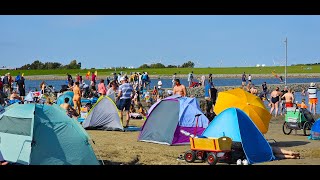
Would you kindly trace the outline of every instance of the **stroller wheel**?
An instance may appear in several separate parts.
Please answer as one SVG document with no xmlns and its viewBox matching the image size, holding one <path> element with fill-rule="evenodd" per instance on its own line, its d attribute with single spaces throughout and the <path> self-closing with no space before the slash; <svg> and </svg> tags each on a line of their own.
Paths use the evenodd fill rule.
<svg viewBox="0 0 320 180">
<path fill-rule="evenodd" d="M 293 130 L 289 128 L 287 124 L 287 122 L 284 122 L 283 126 L 282 130 L 283 128 L 283 132 L 286 136 L 287 135 L 291 134 L 292 131 Z"/>
<path fill-rule="evenodd" d="M 305 136 L 309 136 L 310 135 L 310 131 L 312 126 L 311 123 L 306 121 L 303 126 L 303 131 Z"/>
</svg>

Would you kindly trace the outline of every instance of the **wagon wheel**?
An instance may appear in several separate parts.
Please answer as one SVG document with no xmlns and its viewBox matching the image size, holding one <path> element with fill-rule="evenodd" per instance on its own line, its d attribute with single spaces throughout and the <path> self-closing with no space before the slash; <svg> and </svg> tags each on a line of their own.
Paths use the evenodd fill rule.
<svg viewBox="0 0 320 180">
<path fill-rule="evenodd" d="M 195 155 L 196 153 L 196 160 L 200 160 L 204 161 L 205 159 L 205 152 L 203 151 L 196 151 Z"/>
<path fill-rule="evenodd" d="M 218 159 L 215 153 L 209 152 L 211 153 L 208 153 L 207 157 L 207 161 L 209 164 L 210 165 L 215 165 L 218 161 Z"/>
<path fill-rule="evenodd" d="M 283 126 L 282 130 L 283 128 L 283 132 L 285 135 L 289 135 L 292 131 L 293 130 L 288 127 L 287 122 L 284 122 Z"/>
<path fill-rule="evenodd" d="M 196 153 L 194 151 L 190 150 L 189 149 L 186 153 L 185 151 L 184 157 L 185 161 L 189 163 L 191 163 L 195 161 L 196 157 Z"/>
<path fill-rule="evenodd" d="M 303 131 L 305 136 L 309 136 L 310 135 L 310 131 L 312 126 L 310 122 L 305 122 L 303 126 Z"/>
</svg>

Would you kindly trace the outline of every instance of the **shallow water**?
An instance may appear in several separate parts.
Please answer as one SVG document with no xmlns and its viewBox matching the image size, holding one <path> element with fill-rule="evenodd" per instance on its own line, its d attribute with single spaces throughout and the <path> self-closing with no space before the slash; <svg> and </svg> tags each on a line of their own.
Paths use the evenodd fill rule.
<svg viewBox="0 0 320 180">
<path fill-rule="evenodd" d="M 213 79 L 215 86 L 234 86 L 241 85 L 241 79 L 227 78 L 223 79 Z M 320 78 L 288 78 L 287 81 L 288 84 L 293 83 L 305 83 L 316 82 L 320 82 Z M 268 79 L 254 79 L 253 78 L 252 83 L 259 86 L 264 82 L 268 84 L 280 84 L 279 80 L 275 78 L 270 78 Z M 49 85 L 51 85 L 56 88 L 57 92 L 61 89 L 61 85 L 63 85 L 67 84 L 66 80 L 46 80 L 48 81 L 44 81 Z M 39 86 L 42 81 L 43 80 L 26 80 L 26 88 L 27 92 L 30 88 L 35 88 L 39 89 Z M 164 88 L 171 88 L 172 86 L 172 79 L 161 79 L 163 85 L 161 86 Z M 151 79 L 150 87 L 153 88 L 153 86 L 157 86 L 158 79 Z M 188 83 L 187 79 L 180 79 L 181 84 L 188 85 Z M 87 80 L 85 80 L 87 84 L 91 83 Z"/>
<path fill-rule="evenodd" d="M 215 86 L 234 86 L 241 85 L 241 79 L 235 79 L 227 78 L 225 79 L 213 79 Z M 316 82 L 320 82 L 320 78 L 288 78 L 287 81 L 288 84 L 293 83 L 305 83 Z M 35 89 L 39 90 L 40 88 L 39 86 L 42 81 L 43 80 L 27 80 L 25 81 L 26 87 L 26 91 L 33 89 L 37 88 Z M 64 85 L 68 83 L 64 80 L 46 80 L 48 81 L 44 81 L 49 85 L 51 85 L 56 88 L 54 89 L 58 92 L 61 88 L 61 85 Z M 268 79 L 256 79 L 252 80 L 253 83 L 257 85 L 261 85 L 263 82 L 267 82 L 267 84 L 279 84 L 279 80 L 275 78 L 272 78 Z M 306 96 L 301 96 L 301 92 L 295 92 L 295 101 L 298 101 L 300 104 L 303 97 L 306 101 L 306 103 L 309 107 L 308 101 L 308 97 Z M 161 79 L 162 83 L 163 83 L 162 87 L 165 88 L 171 88 L 172 86 L 172 79 Z M 151 82 L 150 86 L 151 88 L 156 85 L 157 85 L 158 79 L 152 79 Z M 189 85 L 187 79 L 180 79 L 181 83 L 185 85 Z M 319 115 L 320 111 L 320 107 L 318 107 L 316 111 Z M 267 101 L 265 101 L 265 106 L 269 109 Z M 317 97 L 320 97 L 320 93 L 318 90 Z M 84 81 L 88 84 L 90 84 L 91 83 L 87 80 Z"/>
</svg>

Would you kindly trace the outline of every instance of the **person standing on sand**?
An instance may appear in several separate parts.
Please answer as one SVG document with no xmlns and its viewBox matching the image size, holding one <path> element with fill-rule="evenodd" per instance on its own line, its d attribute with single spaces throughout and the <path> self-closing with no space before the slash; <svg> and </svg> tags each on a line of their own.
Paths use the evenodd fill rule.
<svg viewBox="0 0 320 180">
<path fill-rule="evenodd" d="M 13 90 L 13 80 L 11 74 L 10 76 L 10 72 L 8 74 L 8 78 L 9 86 L 10 94 Z"/>
<path fill-rule="evenodd" d="M 126 111 L 126 125 L 123 127 L 127 128 L 129 124 L 130 118 L 129 109 L 130 111 L 131 100 L 133 96 L 134 92 L 133 86 L 128 83 L 126 78 L 122 77 L 120 79 L 121 84 L 119 87 L 119 92 L 117 97 L 118 101 L 117 102 L 117 106 L 120 112 L 120 117 L 123 125 L 123 110 Z"/>
<path fill-rule="evenodd" d="M 19 80 L 17 82 L 18 89 L 20 97 L 21 97 L 21 101 L 23 102 L 24 101 L 25 91 L 25 80 L 23 76 L 20 76 Z"/>
<path fill-rule="evenodd" d="M 193 70 L 192 72 L 188 74 L 188 77 L 189 87 L 192 85 L 194 77 L 193 74 Z"/>
<path fill-rule="evenodd" d="M 80 82 L 80 77 L 79 73 L 77 74 L 76 75 L 76 82 L 79 82 L 79 84 L 83 84 Z"/>
<path fill-rule="evenodd" d="M 251 86 L 252 82 L 252 78 L 251 74 L 249 74 L 248 79 L 248 84 L 250 84 Z"/>
<path fill-rule="evenodd" d="M 74 87 L 73 88 L 74 95 L 73 97 L 74 109 L 76 109 L 77 113 L 80 114 L 81 112 L 81 92 L 79 86 L 79 82 L 76 82 Z"/>
<path fill-rule="evenodd" d="M 174 73 L 172 77 L 172 89 L 175 85 L 175 80 L 177 77 L 176 78 L 177 73 Z"/>
<path fill-rule="evenodd" d="M 274 109 L 275 111 L 275 118 L 278 114 L 278 110 L 280 98 L 280 94 L 281 92 L 279 91 L 279 87 L 275 87 L 277 88 L 275 90 L 271 92 L 270 96 L 271 100 L 270 99 L 271 103 L 271 107 L 272 106 L 270 110 L 270 114 L 272 115 Z"/>
<path fill-rule="evenodd" d="M 74 84 L 74 82 L 71 75 L 68 73 L 65 74 L 67 75 L 68 87 L 71 88 Z"/>
<path fill-rule="evenodd" d="M 105 84 L 104 83 L 104 79 L 101 79 L 99 84 L 98 85 L 98 92 L 100 95 L 101 96 L 106 95 L 107 94 L 107 90 Z"/>
<path fill-rule="evenodd" d="M 187 95 L 186 91 L 186 87 L 184 85 L 180 84 L 180 80 L 179 79 L 175 79 L 175 83 L 176 83 L 175 87 L 173 88 L 173 92 L 174 96 L 176 94 L 182 95 L 180 96 L 185 97 Z"/>
<path fill-rule="evenodd" d="M 42 94 L 46 93 L 45 92 L 46 85 L 45 81 L 42 81 L 40 85 L 41 93 Z"/>
<path fill-rule="evenodd" d="M 242 75 L 242 87 L 243 89 L 245 85 L 246 87 L 246 76 L 245 71 Z"/>
<path fill-rule="evenodd" d="M 91 88 L 96 86 L 96 74 L 93 72 L 91 72 L 92 76 L 91 75 L 91 80 L 90 84 Z"/>
<path fill-rule="evenodd" d="M 201 78 L 201 86 L 205 87 L 205 75 L 202 75 Z"/>
<path fill-rule="evenodd" d="M 284 115 L 283 114 L 285 107 L 285 98 L 282 98 L 282 96 L 288 92 L 288 88 L 286 85 L 283 90 L 280 92 L 280 95 L 281 99 L 280 97 L 279 107 L 280 111 L 280 115 Z"/>
<path fill-rule="evenodd" d="M 310 107 L 310 111 L 311 113 L 313 109 L 313 113 L 315 116 L 316 112 L 316 106 L 318 101 L 317 96 L 317 88 L 314 82 L 311 82 L 307 92 L 308 92 L 309 102 Z"/>
<path fill-rule="evenodd" d="M 288 89 L 288 92 L 281 97 L 282 98 L 286 99 L 285 100 L 285 107 L 293 107 L 294 97 L 292 93 L 291 89 Z"/>
<path fill-rule="evenodd" d="M 210 83 L 213 82 L 213 78 L 211 73 L 210 72 L 208 79 L 209 84 Z"/>
<path fill-rule="evenodd" d="M 267 100 L 267 94 L 268 90 L 266 82 L 264 82 L 261 87 L 262 87 L 262 91 L 259 96 L 261 98 L 259 99 L 266 100 Z"/>
</svg>

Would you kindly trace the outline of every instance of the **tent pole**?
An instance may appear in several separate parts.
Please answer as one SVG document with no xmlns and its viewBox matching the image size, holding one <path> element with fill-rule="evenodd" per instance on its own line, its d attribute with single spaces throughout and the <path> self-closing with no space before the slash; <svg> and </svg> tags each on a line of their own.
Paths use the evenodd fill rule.
<svg viewBox="0 0 320 180">
<path fill-rule="evenodd" d="M 195 138 L 197 135 L 198 120 L 199 116 L 195 116 L 196 118 L 196 126 L 194 134 Z"/>
</svg>

